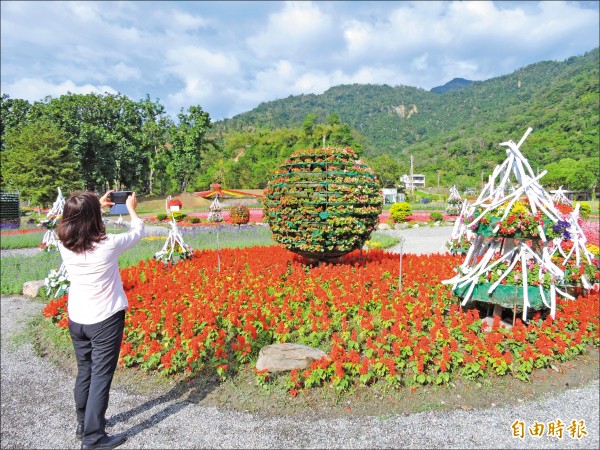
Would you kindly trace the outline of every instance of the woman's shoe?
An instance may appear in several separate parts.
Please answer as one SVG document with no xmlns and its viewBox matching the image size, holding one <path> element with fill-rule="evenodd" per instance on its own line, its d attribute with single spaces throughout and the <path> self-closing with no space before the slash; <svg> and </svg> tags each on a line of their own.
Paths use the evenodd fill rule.
<svg viewBox="0 0 600 450">
<path fill-rule="evenodd" d="M 98 442 L 94 444 L 88 445 L 82 443 L 81 448 L 83 450 L 93 449 L 96 450 L 108 450 L 113 449 L 124 443 L 127 439 L 125 434 L 120 434 L 112 436 L 107 435 Z"/>
</svg>

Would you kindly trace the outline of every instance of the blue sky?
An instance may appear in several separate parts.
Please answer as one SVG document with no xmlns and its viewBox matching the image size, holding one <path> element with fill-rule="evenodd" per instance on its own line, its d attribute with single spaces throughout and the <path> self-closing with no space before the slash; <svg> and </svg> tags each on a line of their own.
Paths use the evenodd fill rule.
<svg viewBox="0 0 600 450">
<path fill-rule="evenodd" d="M 264 102 L 301 94 L 320 94 L 332 86 L 357 83 L 400 85 L 430 89 L 457 77 L 473 80 L 483 80 L 510 73 L 529 64 L 544 60 L 562 60 L 599 47 L 599 2 L 517 1 L 492 2 L 488 1 L 429 1 L 239 2 L 228 1 L 113 2 L 1 1 L 1 93 L 35 102 L 47 96 L 57 97 L 66 93 L 120 93 L 136 100 L 149 97 L 164 104 L 172 118 L 183 108 L 199 104 L 215 121 L 248 111 Z"/>
</svg>

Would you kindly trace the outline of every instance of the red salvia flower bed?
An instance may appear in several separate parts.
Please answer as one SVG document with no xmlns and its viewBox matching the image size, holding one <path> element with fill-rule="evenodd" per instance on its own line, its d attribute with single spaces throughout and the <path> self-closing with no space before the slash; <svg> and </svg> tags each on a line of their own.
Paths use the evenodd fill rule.
<svg viewBox="0 0 600 450">
<path fill-rule="evenodd" d="M 203 369 L 214 369 L 224 378 L 245 364 L 255 364 L 259 349 L 271 343 L 290 342 L 321 348 L 330 356 L 314 363 L 309 369 L 290 373 L 290 394 L 295 395 L 303 388 L 331 384 L 340 390 L 381 381 L 391 385 L 446 383 L 456 377 L 474 378 L 495 375 L 512 375 L 527 381 L 534 368 L 549 367 L 553 362 L 566 360 L 599 343 L 599 298 L 597 292 L 573 301 L 560 300 L 556 319 L 535 317 L 526 325 L 518 319 L 511 332 L 499 327 L 499 318 L 488 331 L 476 309 L 463 310 L 447 285 L 439 283 L 451 277 L 462 257 L 437 254 L 425 256 L 403 255 L 402 291 L 398 291 L 399 256 L 379 250 L 350 253 L 339 263 L 308 267 L 300 257 L 277 246 L 220 250 L 220 271 L 216 251 L 196 251 L 193 258 L 172 266 L 151 260 L 121 271 L 129 302 L 120 361 L 126 366 L 137 366 L 166 375 L 194 373 Z M 63 327 L 67 327 L 66 296 L 49 302 L 43 313 Z"/>
</svg>

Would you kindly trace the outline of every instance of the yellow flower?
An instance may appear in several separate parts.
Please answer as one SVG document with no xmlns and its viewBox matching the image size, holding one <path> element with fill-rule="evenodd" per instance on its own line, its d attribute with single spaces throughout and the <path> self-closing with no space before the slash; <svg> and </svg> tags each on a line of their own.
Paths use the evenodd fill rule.
<svg viewBox="0 0 600 450">
<path fill-rule="evenodd" d="M 525 203 L 518 201 L 517 202 L 516 201 L 511 209 L 511 212 L 517 214 L 523 213 L 527 213 L 530 211 L 529 210 L 525 204 Z"/>
<path fill-rule="evenodd" d="M 588 251 L 593 254 L 595 258 L 598 258 L 600 255 L 600 248 L 597 246 L 593 244 L 587 244 L 586 247 Z"/>
<path fill-rule="evenodd" d="M 165 236 L 153 235 L 151 236 L 150 236 L 142 238 L 143 241 L 149 241 L 160 240 L 165 239 Z"/>
</svg>

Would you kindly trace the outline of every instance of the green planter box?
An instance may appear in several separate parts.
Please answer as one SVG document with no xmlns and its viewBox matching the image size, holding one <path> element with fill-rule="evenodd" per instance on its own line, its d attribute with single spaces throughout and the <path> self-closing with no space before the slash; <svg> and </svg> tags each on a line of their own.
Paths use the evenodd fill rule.
<svg viewBox="0 0 600 450">
<path fill-rule="evenodd" d="M 518 311 L 523 309 L 523 287 L 512 285 L 498 285 L 490 295 L 487 290 L 491 287 L 492 283 L 481 283 L 476 285 L 469 300 L 473 300 L 490 303 L 497 304 L 503 307 L 512 309 L 515 305 L 515 296 Z M 528 298 L 530 305 L 529 309 L 538 310 L 547 308 L 541 297 L 539 287 L 535 286 L 528 286 L 527 290 L 528 294 Z M 464 297 L 469 289 L 469 285 L 456 289 L 455 292 L 459 297 Z M 548 303 L 550 298 L 550 292 L 545 289 L 544 294 Z"/>
</svg>

